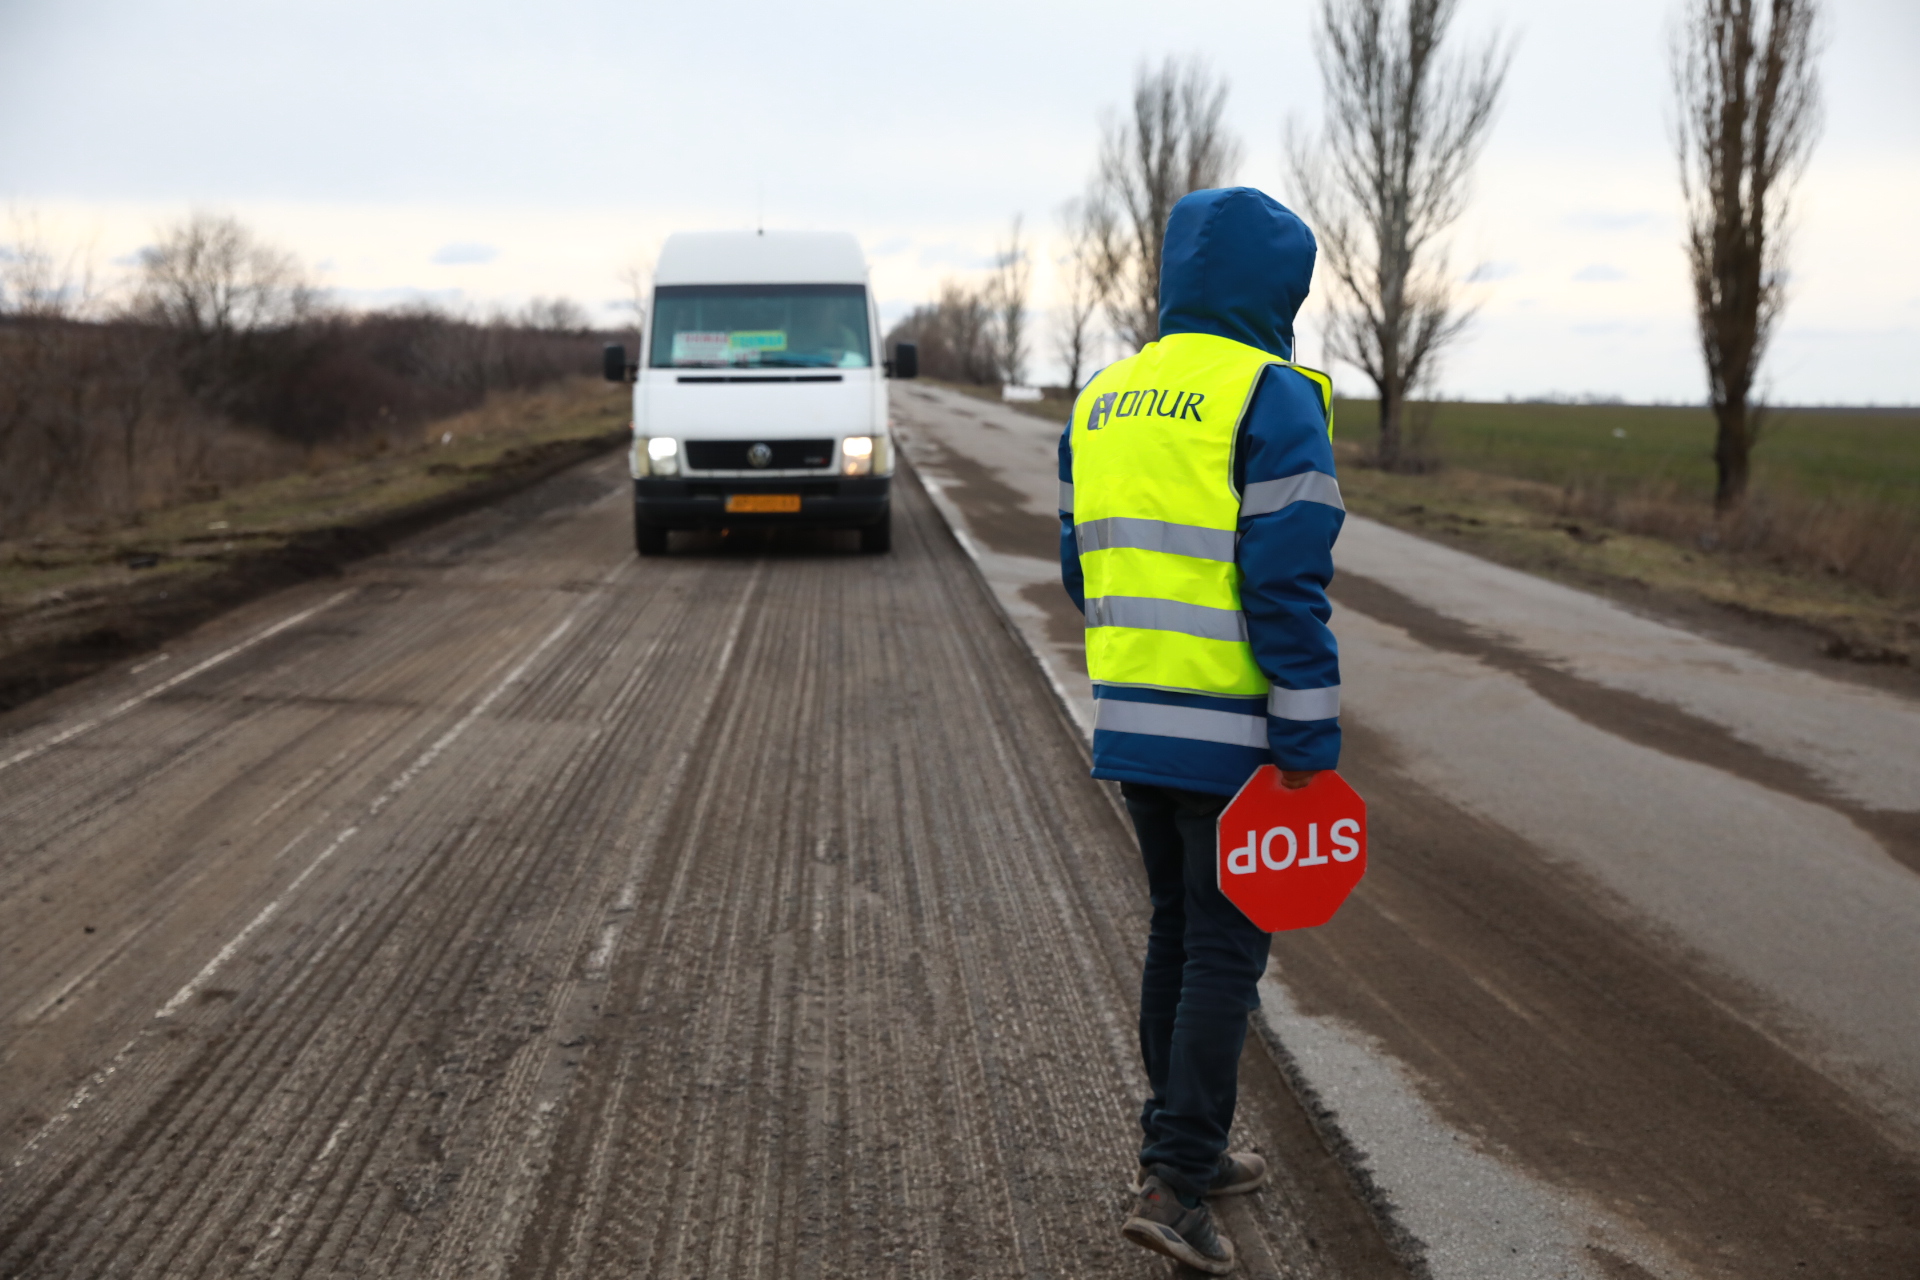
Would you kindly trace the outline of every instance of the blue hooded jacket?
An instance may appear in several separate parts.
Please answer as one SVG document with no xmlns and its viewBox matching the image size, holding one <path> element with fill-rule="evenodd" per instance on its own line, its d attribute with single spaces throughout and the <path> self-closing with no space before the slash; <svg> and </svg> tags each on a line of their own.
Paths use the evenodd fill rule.
<svg viewBox="0 0 1920 1280">
<path fill-rule="evenodd" d="M 1310 231 L 1296 215 L 1258 190 L 1243 187 L 1192 192 L 1177 203 L 1169 218 L 1160 279 L 1160 333 L 1208 333 L 1292 359 L 1294 317 L 1307 296 L 1317 247 Z M 1338 657 L 1325 590 L 1333 575 L 1331 552 L 1345 517 L 1342 506 L 1305 500 L 1240 520 L 1236 556 L 1242 575 L 1242 606 L 1255 659 L 1277 690 L 1338 690 Z M 1266 714 L 1266 749 L 1096 728 L 1093 776 L 1231 796 L 1260 765 L 1272 762 L 1287 770 L 1333 769 L 1339 761 L 1339 719 L 1297 720 Z M 1270 365 L 1256 383 L 1233 450 L 1236 488 L 1314 471 L 1335 475 L 1328 425 L 1316 383 L 1292 369 Z M 1131 687 L 1096 685 L 1095 696 L 1262 715 L 1261 704 Z M 1061 512 L 1060 565 L 1066 590 L 1084 613 L 1085 595 L 1072 514 Z M 1059 444 L 1059 479 L 1072 481 L 1071 426 Z"/>
</svg>

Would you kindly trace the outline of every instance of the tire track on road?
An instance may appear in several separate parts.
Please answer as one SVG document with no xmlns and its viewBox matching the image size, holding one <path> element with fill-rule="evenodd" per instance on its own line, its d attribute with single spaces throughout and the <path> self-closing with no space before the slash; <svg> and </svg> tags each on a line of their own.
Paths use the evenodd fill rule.
<svg viewBox="0 0 1920 1280">
<path fill-rule="evenodd" d="M 0 1192 L 0 1273 L 11 1275 L 795 1275 L 1160 1274 L 1160 1264 L 1116 1237 L 1138 1086 L 1131 1027 L 1141 899 L 1131 842 L 1085 771 L 1085 758 L 911 479 L 900 480 L 895 555 L 857 558 L 809 538 L 698 547 L 660 562 L 631 559 L 621 502 L 597 501 L 462 540 L 476 558 L 428 568 L 402 554 L 365 567 L 363 589 L 406 566 L 406 591 L 362 594 L 349 629 L 301 638 L 313 661 L 247 661 L 126 716 L 126 736 L 84 761 L 51 752 L 31 767 L 87 771 L 122 787 L 189 721 L 207 764 L 169 772 L 163 799 L 120 800 L 149 823 L 188 814 L 235 847 L 188 858 L 173 881 L 132 869 L 184 896 L 114 964 L 171 978 L 143 1009 L 171 1006 L 91 1103 L 46 1138 Z M 1233 1211 L 1253 1276 L 1397 1275 L 1356 1205 L 1335 1206 L 1313 1175 L 1284 1170 L 1277 1192 Z M 1275 1110 L 1286 1096 L 1255 1076 L 1244 1085 L 1252 1140 L 1301 1170 L 1331 1167 Z M 114 1023 L 116 1003 L 91 982 L 43 1036 Z M 386 728 L 341 772 L 324 768 L 374 723 Z M 231 763 L 252 752 L 291 800 Z M 226 885 L 208 867 L 280 868 Z M 337 816 L 276 862 L 289 840 L 329 811 Z"/>
<path fill-rule="evenodd" d="M 949 1275 L 1155 1272 L 1158 1264 L 1116 1237 L 1132 1144 L 1134 951 L 1107 919 L 1139 921 L 1135 856 L 1037 677 L 1000 628 L 923 498 L 896 496 L 896 562 L 851 580 L 845 560 L 783 562 L 737 661 L 748 674 L 724 694 L 698 751 L 707 767 L 664 826 L 606 994 L 607 1013 L 510 1275 L 528 1277 L 608 1274 Z M 1292 1275 L 1397 1273 L 1381 1244 L 1332 1229 L 1316 1249 L 1324 1204 L 1246 1212 L 1254 1274 Z"/>
</svg>

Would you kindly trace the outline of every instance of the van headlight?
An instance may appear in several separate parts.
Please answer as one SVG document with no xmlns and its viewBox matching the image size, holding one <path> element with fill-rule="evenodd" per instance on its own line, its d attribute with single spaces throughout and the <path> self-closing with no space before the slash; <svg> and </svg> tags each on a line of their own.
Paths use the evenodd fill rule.
<svg viewBox="0 0 1920 1280">
<path fill-rule="evenodd" d="M 679 453 L 677 440 L 669 437 L 654 437 L 647 440 L 646 450 L 651 474 L 658 476 L 673 476 L 679 473 Z"/>
<path fill-rule="evenodd" d="M 872 437 L 867 436 L 845 437 L 842 446 L 842 473 L 849 476 L 862 476 L 871 474 L 873 469 L 874 442 Z"/>
</svg>

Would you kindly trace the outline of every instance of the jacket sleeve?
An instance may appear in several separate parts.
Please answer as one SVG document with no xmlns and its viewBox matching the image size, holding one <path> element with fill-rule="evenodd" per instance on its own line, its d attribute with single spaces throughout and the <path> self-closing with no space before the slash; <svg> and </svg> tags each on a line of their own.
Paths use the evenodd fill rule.
<svg viewBox="0 0 1920 1280">
<path fill-rule="evenodd" d="M 1072 486 L 1071 420 L 1061 436 L 1058 448 L 1059 512 L 1060 523 L 1059 550 L 1062 581 L 1068 595 L 1078 609 L 1085 612 L 1084 578 L 1079 558 L 1074 529 Z"/>
<path fill-rule="evenodd" d="M 1336 641 L 1329 627 L 1330 607 L 1325 591 L 1333 576 L 1332 549 L 1345 518 L 1319 388 L 1303 374 L 1269 365 L 1257 387 L 1236 448 L 1235 469 L 1243 500 L 1236 557 L 1242 574 L 1242 605 L 1255 658 L 1271 683 L 1267 724 L 1270 749 L 1282 770 L 1319 770 L 1337 767 L 1342 742 L 1338 717 L 1340 676 Z"/>
</svg>

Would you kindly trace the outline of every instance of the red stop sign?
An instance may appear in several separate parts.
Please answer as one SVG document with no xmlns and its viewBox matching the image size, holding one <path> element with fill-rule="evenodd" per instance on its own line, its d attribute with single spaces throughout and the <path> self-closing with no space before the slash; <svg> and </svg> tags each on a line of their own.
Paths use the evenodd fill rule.
<svg viewBox="0 0 1920 1280">
<path fill-rule="evenodd" d="M 1262 931 L 1274 932 L 1319 926 L 1330 920 L 1366 871 L 1366 805 L 1359 795 L 1333 770 L 1321 771 L 1303 789 L 1286 790 L 1276 767 L 1270 763 L 1257 770 L 1219 816 L 1217 844 L 1217 877 L 1220 890 Z"/>
</svg>

